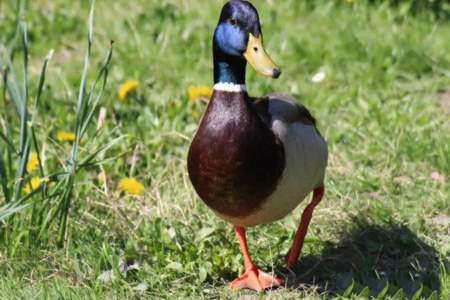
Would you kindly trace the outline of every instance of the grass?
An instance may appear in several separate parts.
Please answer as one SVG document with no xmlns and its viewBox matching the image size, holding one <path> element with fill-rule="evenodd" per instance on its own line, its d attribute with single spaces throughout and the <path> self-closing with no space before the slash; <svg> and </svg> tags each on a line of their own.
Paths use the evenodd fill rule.
<svg viewBox="0 0 450 300">
<path fill-rule="evenodd" d="M 76 101 L 83 81 L 94 82 L 114 39 L 114 54 L 108 69 L 108 80 L 98 106 L 90 106 L 95 112 L 77 149 L 81 160 L 95 154 L 95 161 L 76 172 L 67 213 L 67 228 L 62 237 L 58 221 L 51 225 L 31 219 L 32 206 L 20 209 L 17 213 L 3 220 L 0 229 L 0 299 L 157 298 L 232 298 L 249 295 L 256 298 L 336 298 L 445 299 L 450 298 L 450 185 L 450 131 L 449 114 L 439 104 L 439 93 L 450 88 L 450 27 L 447 19 L 437 21 L 430 12 L 411 14 L 401 7 L 392 7 L 384 3 L 371 5 L 363 1 L 318 1 L 255 1 L 260 11 L 268 50 L 285 71 L 278 82 L 262 78 L 249 70 L 248 87 L 253 96 L 281 90 L 295 96 L 311 109 L 330 148 L 326 199 L 316 211 L 301 259 L 293 274 L 283 269 L 283 256 L 288 250 L 304 204 L 282 222 L 249 230 L 250 252 L 261 267 L 287 277 L 286 287 L 260 295 L 248 292 L 236 293 L 229 290 L 229 281 L 243 271 L 242 258 L 231 227 L 214 216 L 198 199 L 190 185 L 186 170 L 187 148 L 206 105 L 200 101 L 188 102 L 187 87 L 195 85 L 212 85 L 211 37 L 222 3 L 215 1 L 97 1 L 94 16 L 93 41 L 88 73 L 82 77 L 89 10 L 89 1 L 39 0 L 25 3 L 22 19 L 28 27 L 28 72 L 24 73 L 20 37 L 16 42 L 14 64 L 20 88 L 27 73 L 31 108 L 38 91 L 43 62 L 49 51 L 55 49 L 46 74 L 33 129 L 36 141 L 28 141 L 42 160 L 44 174 L 71 170 L 74 144 L 57 141 L 58 130 L 78 132 L 80 111 Z M 13 146 L 20 145 L 22 125 L 9 96 L 0 96 L 0 132 L 12 139 Z M 0 3 L 0 43 L 10 48 L 14 36 L 22 36 L 17 30 L 15 3 Z M 117 184 L 123 177 L 135 177 L 145 185 L 145 195 L 137 197 L 118 191 Z M 43 210 L 42 216 L 67 198 L 44 201 L 43 189 L 24 201 Z M 118 100 L 117 89 L 129 78 L 140 81 L 138 93 L 123 103 Z M 107 109 L 105 126 L 99 132 L 95 128 L 99 106 Z M 48 191 L 68 192 L 64 181 L 58 177 L 48 185 Z M 6 163 L 12 154 L 4 140 L 0 139 L 0 156 Z M 11 178 L 1 187 L 0 204 L 8 199 L 3 190 L 10 190 L 17 182 Z M 310 79 L 321 70 L 327 75 L 323 82 L 314 85 Z M 100 153 L 95 152 L 118 138 L 123 139 Z M 10 169 L 20 168 L 13 158 Z"/>
</svg>

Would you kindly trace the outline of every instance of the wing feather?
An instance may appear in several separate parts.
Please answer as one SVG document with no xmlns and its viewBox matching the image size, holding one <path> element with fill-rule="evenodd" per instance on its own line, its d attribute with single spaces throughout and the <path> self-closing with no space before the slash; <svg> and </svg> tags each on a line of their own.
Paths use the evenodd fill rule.
<svg viewBox="0 0 450 300">
<path fill-rule="evenodd" d="M 293 123 L 298 122 L 305 124 L 312 125 L 316 127 L 316 120 L 305 106 L 299 103 L 293 98 L 287 95 L 283 94 L 269 94 L 263 98 L 254 100 L 254 106 L 259 114 L 263 119 L 264 121 L 269 122 L 274 118 L 282 118 L 285 122 L 289 124 Z"/>
</svg>

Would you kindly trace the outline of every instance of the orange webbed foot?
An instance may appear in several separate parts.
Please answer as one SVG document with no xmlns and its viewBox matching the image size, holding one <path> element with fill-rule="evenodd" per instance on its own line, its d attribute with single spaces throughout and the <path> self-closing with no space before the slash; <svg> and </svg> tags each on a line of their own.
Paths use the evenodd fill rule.
<svg viewBox="0 0 450 300">
<path fill-rule="evenodd" d="M 234 290 L 245 289 L 249 289 L 260 292 L 270 288 L 278 287 L 284 283 L 284 280 L 270 274 L 264 272 L 255 267 L 246 271 L 243 275 L 236 279 L 232 282 L 231 287 Z"/>
</svg>

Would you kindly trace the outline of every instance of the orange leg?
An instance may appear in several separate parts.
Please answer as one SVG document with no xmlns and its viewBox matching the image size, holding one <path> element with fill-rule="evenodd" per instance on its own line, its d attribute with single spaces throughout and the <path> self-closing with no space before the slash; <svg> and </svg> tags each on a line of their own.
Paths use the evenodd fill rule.
<svg viewBox="0 0 450 300">
<path fill-rule="evenodd" d="M 280 286 L 283 282 L 283 280 L 262 271 L 254 264 L 250 256 L 248 249 L 246 237 L 245 228 L 236 226 L 234 227 L 244 258 L 245 273 L 240 277 L 234 280 L 231 285 L 231 288 L 235 290 L 238 289 L 245 289 L 245 288 L 257 291 L 263 291 L 269 288 Z"/>
<path fill-rule="evenodd" d="M 292 247 L 288 253 L 287 262 L 288 267 L 290 268 L 294 267 L 297 262 L 301 252 L 306 234 L 311 220 L 314 209 L 319 203 L 321 201 L 324 194 L 324 187 L 319 187 L 321 188 L 316 188 L 313 192 L 313 197 L 311 203 L 307 206 L 303 212 L 301 219 L 300 225 L 297 231 Z"/>
</svg>

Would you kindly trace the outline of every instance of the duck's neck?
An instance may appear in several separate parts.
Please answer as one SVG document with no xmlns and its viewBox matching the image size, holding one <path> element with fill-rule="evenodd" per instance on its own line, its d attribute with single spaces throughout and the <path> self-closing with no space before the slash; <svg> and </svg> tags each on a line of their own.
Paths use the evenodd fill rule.
<svg viewBox="0 0 450 300">
<path fill-rule="evenodd" d="M 246 86 L 245 82 L 246 72 L 246 63 L 245 59 L 239 57 L 235 57 L 227 55 L 214 51 L 214 89 L 217 90 L 231 92 L 246 92 Z"/>
</svg>

